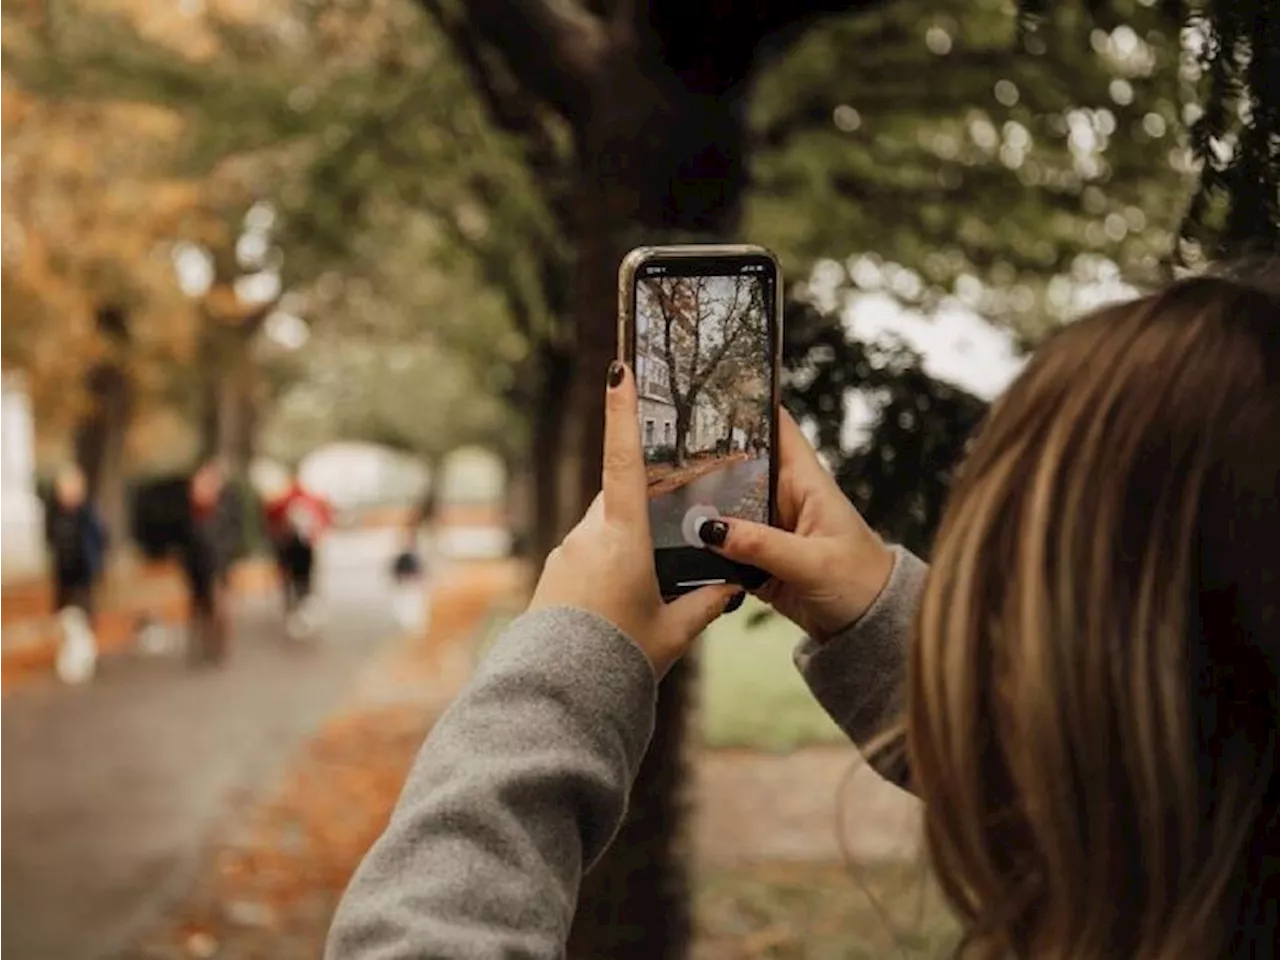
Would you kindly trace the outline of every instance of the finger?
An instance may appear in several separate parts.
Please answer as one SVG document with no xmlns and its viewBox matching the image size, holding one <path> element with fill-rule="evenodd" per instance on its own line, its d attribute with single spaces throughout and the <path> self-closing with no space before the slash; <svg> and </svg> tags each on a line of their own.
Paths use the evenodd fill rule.
<svg viewBox="0 0 1280 960">
<path fill-rule="evenodd" d="M 705 522 L 699 530 L 699 536 L 707 546 L 729 559 L 755 566 L 784 582 L 802 584 L 810 580 L 820 569 L 821 563 L 815 555 L 815 545 L 813 540 L 769 526 L 735 518 L 731 520 L 719 519 Z"/>
<path fill-rule="evenodd" d="M 786 530 L 795 530 L 807 503 L 814 507 L 813 516 L 824 515 L 830 520 L 836 518 L 858 525 L 861 519 L 819 458 L 813 446 L 795 421 L 786 410 L 781 410 L 779 420 L 779 467 L 776 520 Z"/>
<path fill-rule="evenodd" d="M 627 523 L 648 522 L 647 488 L 638 416 L 638 403 L 635 380 L 629 368 L 617 360 L 609 369 L 609 385 L 607 390 L 602 485 L 604 514 L 607 519 Z"/>
<path fill-rule="evenodd" d="M 675 599 L 664 608 L 664 616 L 667 621 L 667 636 L 679 638 L 686 647 L 731 605 L 742 592 L 742 588 L 731 585 L 716 585 L 702 588 Z"/>
</svg>

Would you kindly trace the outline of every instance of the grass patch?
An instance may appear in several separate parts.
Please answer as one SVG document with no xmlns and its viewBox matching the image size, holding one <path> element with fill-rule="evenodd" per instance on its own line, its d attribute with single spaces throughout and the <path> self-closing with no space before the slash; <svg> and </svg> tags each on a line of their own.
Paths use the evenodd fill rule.
<svg viewBox="0 0 1280 960">
<path fill-rule="evenodd" d="M 958 941 L 958 927 L 929 876 L 915 863 L 863 863 L 846 868 L 838 865 L 763 863 L 702 870 L 696 874 L 694 887 L 696 937 L 693 960 L 727 960 L 731 958 L 794 958 L 800 960 L 878 960 L 882 958 L 937 958 L 949 956 Z"/>
<path fill-rule="evenodd" d="M 781 616 L 773 616 L 757 626 L 747 626 L 752 613 L 766 608 L 750 597 L 741 610 L 714 623 L 703 638 L 701 648 L 702 679 L 700 724 L 703 743 L 711 747 L 742 747 L 785 753 L 805 745 L 848 741 L 814 699 L 792 662 L 792 651 L 802 636 L 799 629 Z"/>
</svg>

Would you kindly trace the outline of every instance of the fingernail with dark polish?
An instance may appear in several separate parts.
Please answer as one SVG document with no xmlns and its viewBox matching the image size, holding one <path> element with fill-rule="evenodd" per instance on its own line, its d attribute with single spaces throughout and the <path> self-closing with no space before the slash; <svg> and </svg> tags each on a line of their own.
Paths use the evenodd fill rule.
<svg viewBox="0 0 1280 960">
<path fill-rule="evenodd" d="M 625 375 L 625 367 L 620 361 L 615 360 L 610 363 L 607 380 L 609 388 L 615 388 L 620 385 Z"/>
<path fill-rule="evenodd" d="M 724 613 L 731 613 L 741 608 L 745 600 L 746 595 L 745 591 L 739 591 L 730 597 L 726 603 L 724 609 Z"/>
<path fill-rule="evenodd" d="M 722 546 L 727 538 L 728 526 L 723 520 L 707 520 L 701 524 L 698 530 L 699 537 L 706 544 L 712 546 Z"/>
</svg>

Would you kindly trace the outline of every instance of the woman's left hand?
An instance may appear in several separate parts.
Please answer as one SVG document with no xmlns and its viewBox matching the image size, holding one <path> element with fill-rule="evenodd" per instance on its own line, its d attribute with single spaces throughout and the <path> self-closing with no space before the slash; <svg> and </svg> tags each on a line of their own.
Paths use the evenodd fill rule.
<svg viewBox="0 0 1280 960">
<path fill-rule="evenodd" d="M 617 362 L 610 366 L 606 406 L 602 488 L 583 519 L 548 556 L 529 609 L 569 606 L 592 611 L 615 625 L 642 649 L 659 678 L 685 653 L 694 640 L 742 590 L 731 585 L 706 587 L 667 603 L 662 602 L 655 571 L 649 520 L 647 485 L 638 416 L 638 402 L 634 377 L 627 366 Z"/>
</svg>

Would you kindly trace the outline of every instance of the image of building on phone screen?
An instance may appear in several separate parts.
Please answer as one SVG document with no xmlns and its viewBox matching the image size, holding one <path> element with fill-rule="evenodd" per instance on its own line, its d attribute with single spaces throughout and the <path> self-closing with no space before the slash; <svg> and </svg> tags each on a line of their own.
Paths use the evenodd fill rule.
<svg viewBox="0 0 1280 960">
<path fill-rule="evenodd" d="M 766 294 L 759 276 L 668 276 L 642 279 L 637 282 L 635 371 L 640 397 L 640 424 L 646 464 L 654 546 L 659 549 L 692 545 L 688 518 L 716 514 L 767 522 L 771 438 L 771 364 Z"/>
</svg>

